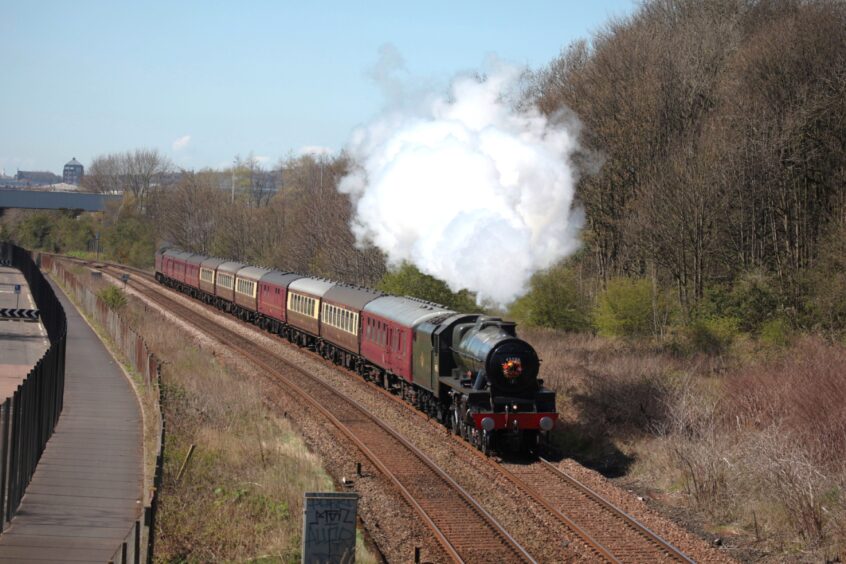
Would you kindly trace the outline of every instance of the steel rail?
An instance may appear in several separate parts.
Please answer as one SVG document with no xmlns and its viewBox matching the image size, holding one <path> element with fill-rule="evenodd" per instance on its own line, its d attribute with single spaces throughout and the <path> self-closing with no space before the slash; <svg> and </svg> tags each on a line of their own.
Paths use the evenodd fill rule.
<svg viewBox="0 0 846 564">
<path fill-rule="evenodd" d="M 690 564 L 694 564 L 693 560 L 688 557 L 678 549 L 635 518 L 592 489 L 585 485 L 573 476 L 557 467 L 544 458 L 539 457 L 539 463 L 550 473 L 574 487 L 623 521 L 628 526 L 636 531 L 649 542 L 655 545 L 673 559 Z"/>
<path fill-rule="evenodd" d="M 288 387 L 285 391 L 293 391 L 323 415 L 351 441 L 395 486 L 433 532 L 449 557 L 460 562 L 466 561 L 461 553 L 474 548 L 462 546 L 456 539 L 451 540 L 441 529 L 430 514 L 432 510 L 427 511 L 383 459 L 378 456 L 350 429 L 350 425 L 343 422 L 294 380 L 269 364 L 256 358 L 256 354 L 267 356 L 306 377 L 321 388 L 321 392 L 328 393 L 349 406 L 366 419 L 376 425 L 423 464 L 449 488 L 455 491 L 460 499 L 492 532 L 519 561 L 536 562 L 525 549 L 467 492 L 422 452 L 354 401 L 341 395 L 326 384 L 288 361 L 224 327 L 216 326 L 215 330 L 226 335 L 225 339 L 210 333 L 207 324 L 190 321 L 193 325 L 222 344 L 239 352 L 260 368 L 283 379 Z M 103 263 L 102 270 L 128 270 L 142 273 L 147 280 L 143 283 L 130 279 L 127 284 L 134 287 L 149 298 L 161 305 L 167 305 L 169 311 L 185 320 L 199 316 L 205 318 L 190 308 L 165 295 L 164 288 L 158 285 L 146 271 Z M 442 501 L 455 502 L 455 496 L 437 496 Z M 184 312 L 182 316 L 174 312 L 174 308 Z M 154 288 L 153 296 L 146 288 Z M 233 345 L 233 341 L 239 341 L 242 345 Z"/>
<path fill-rule="evenodd" d="M 594 536 L 559 509 L 542 493 L 515 474 L 488 457 L 481 454 L 472 445 L 449 434 L 450 437 L 473 453 L 486 461 L 519 489 L 524 492 L 573 532 L 599 557 L 613 563 L 622 562 L 608 547 L 599 542 Z M 672 558 L 679 561 L 690 563 L 695 562 L 647 527 L 600 495 L 570 475 L 556 467 L 548 461 L 539 457 L 538 463 L 558 479 L 566 482 L 576 488 L 619 519 L 621 523 L 636 531 L 647 541 L 652 543 Z M 373 386 L 379 393 L 407 409 L 411 406 L 407 402 L 381 387 Z M 153 276 L 147 271 L 135 268 L 108 264 L 114 268 L 134 271 L 142 275 L 153 283 Z M 416 409 L 410 409 L 420 420 L 432 421 L 430 417 Z M 336 365 L 318 356 L 326 365 L 337 369 Z M 338 371 L 352 378 L 348 371 Z"/>
</svg>

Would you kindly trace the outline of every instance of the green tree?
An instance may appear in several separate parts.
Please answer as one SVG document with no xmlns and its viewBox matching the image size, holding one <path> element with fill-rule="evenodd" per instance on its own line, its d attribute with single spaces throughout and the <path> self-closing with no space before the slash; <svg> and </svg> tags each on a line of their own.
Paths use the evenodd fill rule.
<svg viewBox="0 0 846 564">
<path fill-rule="evenodd" d="M 115 223 L 104 230 L 101 238 L 103 242 L 103 248 L 108 257 L 120 263 L 139 267 L 145 267 L 153 264 L 156 247 L 156 233 L 153 225 L 142 217 L 131 212 L 122 214 Z"/>
<path fill-rule="evenodd" d="M 24 247 L 32 249 L 54 250 L 54 231 L 55 223 L 48 212 L 36 212 L 25 218 L 19 225 L 15 239 Z"/>
<path fill-rule="evenodd" d="M 623 336 L 627 337 L 646 336 L 658 333 L 657 327 L 666 321 L 668 310 L 662 296 L 654 296 L 652 283 L 646 278 L 637 279 L 621 277 L 609 280 L 606 290 L 601 295 L 594 313 L 594 323 L 600 334 L 611 336 Z"/>
<path fill-rule="evenodd" d="M 87 250 L 89 243 L 93 240 L 95 231 L 94 222 L 90 214 L 84 214 L 76 215 L 71 212 L 59 212 L 54 230 L 55 236 L 55 244 L 56 250 L 60 252 L 81 251 Z"/>
<path fill-rule="evenodd" d="M 413 297 L 441 304 L 451 309 L 462 312 L 477 312 L 482 310 L 475 304 L 474 297 L 467 291 L 452 292 L 443 281 L 421 272 L 413 265 L 409 263 L 404 263 L 397 269 L 386 273 L 377 287 L 380 291 L 396 295 Z"/>
<path fill-rule="evenodd" d="M 547 271 L 536 273 L 531 280 L 529 293 L 515 301 L 509 312 L 512 316 L 530 325 L 560 329 L 567 331 L 580 331 L 588 329 L 590 316 L 588 301 L 580 291 L 577 278 L 572 269 L 563 265 L 559 265 Z"/>
</svg>

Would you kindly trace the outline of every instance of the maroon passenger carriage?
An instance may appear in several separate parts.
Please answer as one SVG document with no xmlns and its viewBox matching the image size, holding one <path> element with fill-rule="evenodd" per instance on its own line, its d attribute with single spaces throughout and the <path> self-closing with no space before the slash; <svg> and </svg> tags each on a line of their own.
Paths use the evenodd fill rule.
<svg viewBox="0 0 846 564">
<path fill-rule="evenodd" d="M 290 282 L 287 293 L 286 306 L 287 323 L 290 329 L 289 340 L 302 346 L 317 350 L 320 334 L 320 321 L 321 303 L 324 296 L 329 289 L 334 286 L 334 282 L 322 279 L 306 277 L 302 277 Z"/>
<path fill-rule="evenodd" d="M 389 389 L 408 395 L 407 385 L 414 382 L 412 370 L 414 330 L 423 321 L 452 312 L 440 306 L 421 301 L 393 296 L 384 296 L 367 304 L 362 313 L 362 321 L 364 329 L 364 337 L 362 341 L 362 355 L 378 369 L 375 374 L 380 383 Z"/>
<path fill-rule="evenodd" d="M 384 295 L 376 291 L 278 271 L 171 250 L 161 250 L 156 255 L 156 278 L 161 282 L 203 300 L 318 353 L 399 395 L 486 452 L 516 443 L 523 450 L 534 450 L 541 435 L 551 430 L 557 417 L 554 392 L 545 388 L 538 377 L 539 360 L 532 346 L 517 337 L 514 323 L 478 314 L 462 314 L 422 300 Z"/>
<path fill-rule="evenodd" d="M 212 257 L 205 257 L 200 264 L 199 281 L 199 297 L 205 302 L 209 304 L 214 303 L 216 276 L 217 278 L 217 269 L 219 265 L 227 261 L 224 259 Z"/>
<path fill-rule="evenodd" d="M 269 269 L 257 267 L 247 266 L 237 271 L 235 278 L 234 300 L 235 306 L 232 313 L 236 315 L 243 320 L 252 323 L 256 321 L 258 312 L 259 280 L 271 271 Z"/>
<path fill-rule="evenodd" d="M 219 308 L 229 313 L 233 311 L 235 306 L 234 302 L 235 298 L 235 279 L 237 272 L 247 265 L 233 261 L 228 261 L 218 265 L 216 272 L 214 291 L 214 304 Z"/>
<path fill-rule="evenodd" d="M 324 294 L 322 303 L 319 352 L 326 358 L 346 368 L 364 374 L 365 363 L 363 362 L 361 349 L 364 343 L 362 311 L 367 304 L 384 295 L 381 292 L 343 284 L 335 284 Z"/>
<path fill-rule="evenodd" d="M 287 297 L 288 287 L 293 281 L 303 277 L 303 275 L 272 270 L 261 278 L 259 282 L 258 311 L 259 315 L 257 324 L 264 329 L 288 338 L 287 312 Z"/>
</svg>

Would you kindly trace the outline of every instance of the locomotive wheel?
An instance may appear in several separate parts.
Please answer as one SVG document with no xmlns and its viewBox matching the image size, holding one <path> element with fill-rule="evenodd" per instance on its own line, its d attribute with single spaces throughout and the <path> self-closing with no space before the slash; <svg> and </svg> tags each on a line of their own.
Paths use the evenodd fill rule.
<svg viewBox="0 0 846 564">
<path fill-rule="evenodd" d="M 472 443 L 473 443 L 473 430 L 465 421 L 461 421 L 462 437 L 463 435 L 464 439 Z"/>
<path fill-rule="evenodd" d="M 460 424 L 457 409 L 452 409 L 451 411 L 452 415 L 450 428 L 454 435 L 461 435 Z"/>
</svg>

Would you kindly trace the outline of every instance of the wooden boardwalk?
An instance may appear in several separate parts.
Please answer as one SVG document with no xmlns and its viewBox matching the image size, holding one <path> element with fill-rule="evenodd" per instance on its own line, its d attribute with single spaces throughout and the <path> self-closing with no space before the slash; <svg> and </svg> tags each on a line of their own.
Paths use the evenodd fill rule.
<svg viewBox="0 0 846 564">
<path fill-rule="evenodd" d="M 114 359 L 58 287 L 52 284 L 67 314 L 68 330 L 66 361 L 66 383 L 64 408 L 54 434 L 49 440 L 16 516 L 0 537 L 0 562 L 108 562 L 130 531 L 142 508 L 143 468 L 142 415 L 134 391 Z"/>
</svg>

